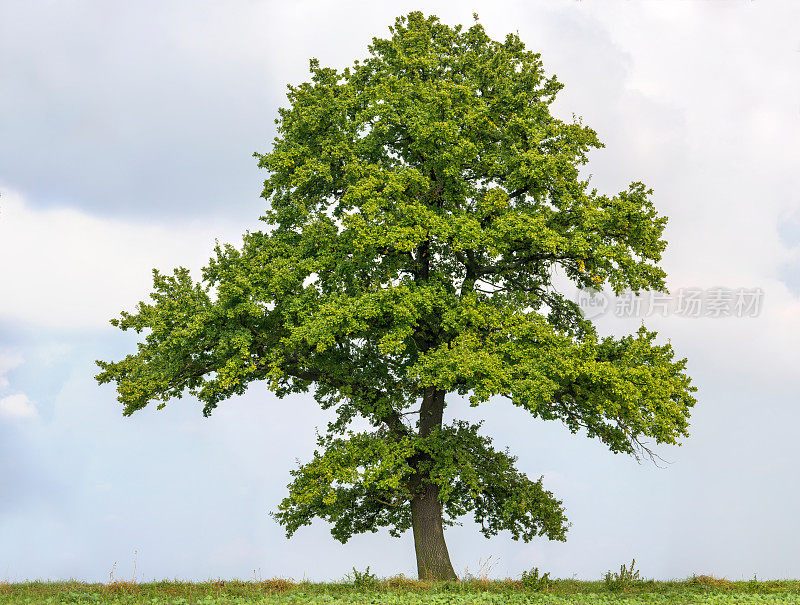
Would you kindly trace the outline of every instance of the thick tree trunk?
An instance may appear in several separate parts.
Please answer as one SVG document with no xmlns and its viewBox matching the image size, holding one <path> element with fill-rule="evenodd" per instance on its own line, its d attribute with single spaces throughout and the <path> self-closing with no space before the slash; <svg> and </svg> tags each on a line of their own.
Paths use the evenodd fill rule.
<svg viewBox="0 0 800 605">
<path fill-rule="evenodd" d="M 441 504 L 438 500 L 439 487 L 429 482 L 427 476 L 417 475 L 414 479 L 415 495 L 411 501 L 412 515 L 412 523 L 419 580 L 430 581 L 457 580 L 444 539 Z M 429 387 L 424 394 L 420 414 L 419 433 L 421 437 L 427 436 L 436 428 L 441 427 L 445 393 Z"/>
<path fill-rule="evenodd" d="M 421 494 L 414 497 L 411 503 L 413 530 L 418 572 L 419 580 L 430 581 L 457 580 L 449 555 L 444 537 L 441 505 L 438 500 L 438 486 L 425 484 Z"/>
</svg>

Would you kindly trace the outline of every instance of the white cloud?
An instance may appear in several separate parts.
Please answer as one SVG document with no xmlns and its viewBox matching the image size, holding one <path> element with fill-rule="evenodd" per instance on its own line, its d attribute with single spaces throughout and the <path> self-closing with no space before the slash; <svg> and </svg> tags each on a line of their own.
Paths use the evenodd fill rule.
<svg viewBox="0 0 800 605">
<path fill-rule="evenodd" d="M 24 393 L 19 392 L 9 395 L 0 398 L 0 418 L 34 418 L 38 416 L 37 410 L 32 403 Z M 0 396 L 11 386 L 7 376 L 8 372 L 16 368 L 22 364 L 24 360 L 20 353 L 8 350 L 0 350 Z"/>
<path fill-rule="evenodd" d="M 13 192 L 3 191 L 0 200 L 0 258 L 11 260 L 0 264 L 0 282 L 6 291 L 0 299 L 0 320 L 55 329 L 87 329 L 103 327 L 123 309 L 131 310 L 139 300 L 146 300 L 152 285 L 152 267 L 170 273 L 173 267 L 186 266 L 199 278 L 199 270 L 211 256 L 215 238 L 238 245 L 247 226 L 234 224 L 203 224 L 198 218 L 182 224 L 146 224 L 99 218 L 73 209 L 36 209 L 27 204 L 22 196 Z"/>
<path fill-rule="evenodd" d="M 9 382 L 6 376 L 8 372 L 22 364 L 23 360 L 22 356 L 18 353 L 0 350 L 0 390 L 4 389 L 9 387 Z"/>
<path fill-rule="evenodd" d="M 0 417 L 13 418 L 36 418 L 38 414 L 32 402 L 28 399 L 26 395 L 22 393 L 18 393 L 0 399 Z"/>
</svg>

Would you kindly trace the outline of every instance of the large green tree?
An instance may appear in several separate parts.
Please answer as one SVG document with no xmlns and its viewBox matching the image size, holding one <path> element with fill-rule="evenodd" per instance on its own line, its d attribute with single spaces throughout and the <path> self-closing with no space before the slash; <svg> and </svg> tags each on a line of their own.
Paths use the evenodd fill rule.
<svg viewBox="0 0 800 605">
<path fill-rule="evenodd" d="M 612 452 L 639 455 L 655 443 L 672 444 L 686 434 L 694 388 L 670 345 L 655 344 L 656 333 L 645 329 L 621 338 L 600 338 L 578 308 L 552 281 L 557 270 L 580 287 L 608 287 L 614 291 L 664 289 L 665 274 L 659 267 L 666 219 L 656 213 L 649 190 L 638 181 L 613 197 L 596 193 L 578 174 L 590 148 L 603 147 L 591 128 L 555 119 L 548 110 L 562 84 L 544 74 L 541 59 L 512 34 L 502 42 L 490 39 L 479 23 L 465 30 L 415 12 L 397 19 L 388 39 L 374 39 L 368 57 L 341 71 L 310 62 L 311 82 L 289 87 L 287 107 L 280 109 L 272 151 L 256 157 L 268 175 L 262 195 L 268 203 L 265 232 L 246 232 L 241 249 L 219 244 L 197 283 L 183 267 L 166 276 L 155 271 L 152 298 L 110 323 L 145 334 L 136 352 L 117 362 L 100 362 L 99 383 L 115 382 L 125 415 L 189 392 L 203 403 L 206 417 L 222 401 L 258 381 L 281 397 L 311 390 L 321 406 L 336 412 L 311 460 L 293 471 L 288 495 L 273 514 L 290 535 L 319 516 L 332 524 L 332 535 L 343 543 L 353 534 L 387 527 L 393 536 L 412 528 L 420 579 L 455 579 L 442 528 L 470 512 L 486 537 L 504 530 L 525 541 L 541 536 L 564 541 L 567 524 L 561 501 L 517 469 L 513 456 L 493 448 L 478 426 L 458 420 L 442 423 L 447 394 L 468 395 L 472 406 L 502 396 L 540 420 L 560 420 L 572 431 L 603 440 Z M 372 430 L 353 431 L 356 419 L 367 419 Z"/>
</svg>

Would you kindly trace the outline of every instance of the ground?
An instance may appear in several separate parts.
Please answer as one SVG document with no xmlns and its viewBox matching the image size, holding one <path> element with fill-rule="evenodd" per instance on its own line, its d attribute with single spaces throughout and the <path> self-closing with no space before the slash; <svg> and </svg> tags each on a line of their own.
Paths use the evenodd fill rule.
<svg viewBox="0 0 800 605">
<path fill-rule="evenodd" d="M 15 603 L 35 603 L 204 604 L 301 604 L 345 604 L 349 603 L 424 604 L 444 603 L 461 604 L 518 603 L 571 604 L 621 602 L 628 604 L 647 603 L 708 603 L 721 604 L 744 603 L 794 603 L 800 605 L 800 581 L 793 580 L 732 582 L 707 576 L 694 576 L 687 580 L 662 582 L 646 581 L 618 590 L 610 590 L 605 582 L 558 580 L 538 589 L 523 586 L 521 580 L 474 580 L 444 583 L 423 583 L 399 577 L 381 580 L 368 576 L 358 576 L 339 583 L 315 583 L 276 579 L 258 582 L 232 581 L 213 581 L 202 583 L 189 583 L 170 581 L 147 583 L 116 582 L 111 584 L 90 584 L 78 582 L 36 582 L 20 584 L 0 584 L 0 605 Z"/>
</svg>

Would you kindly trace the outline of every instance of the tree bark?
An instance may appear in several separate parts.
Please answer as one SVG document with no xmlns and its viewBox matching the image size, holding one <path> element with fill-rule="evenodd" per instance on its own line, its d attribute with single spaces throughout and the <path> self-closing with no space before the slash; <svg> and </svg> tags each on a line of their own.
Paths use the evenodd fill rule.
<svg viewBox="0 0 800 605">
<path fill-rule="evenodd" d="M 413 530 L 419 580 L 427 581 L 457 580 L 449 555 L 444 536 L 443 530 L 441 505 L 438 500 L 439 487 L 426 482 L 422 489 L 422 493 L 414 497 L 411 502 Z"/>
<path fill-rule="evenodd" d="M 419 579 L 425 581 L 457 580 L 449 555 L 443 532 L 442 507 L 438 499 L 439 487 L 429 481 L 425 474 L 417 474 L 413 481 L 415 494 L 411 501 L 412 515 L 412 523 Z M 419 437 L 426 437 L 436 428 L 441 428 L 444 404 L 444 392 L 429 386 L 424 393 L 420 414 Z"/>
</svg>

